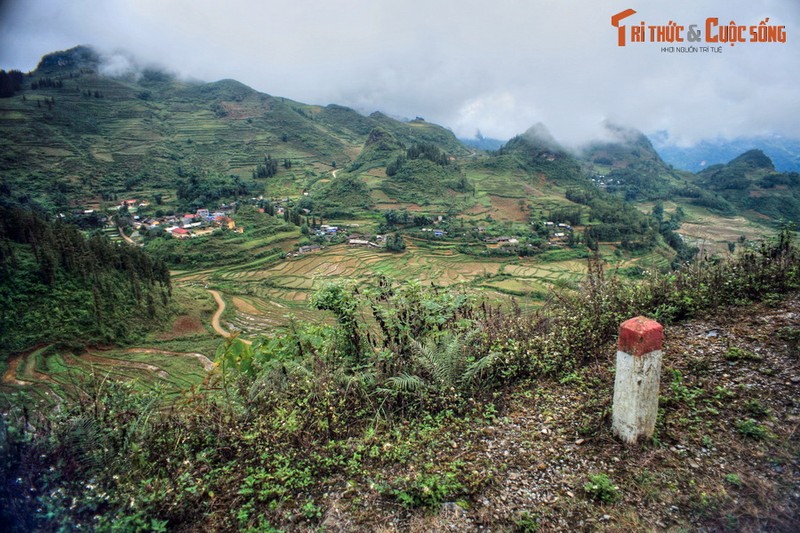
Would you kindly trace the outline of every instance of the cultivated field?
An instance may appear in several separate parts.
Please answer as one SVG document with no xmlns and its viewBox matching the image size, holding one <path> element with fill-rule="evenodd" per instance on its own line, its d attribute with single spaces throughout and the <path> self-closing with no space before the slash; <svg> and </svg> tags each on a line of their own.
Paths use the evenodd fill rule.
<svg viewBox="0 0 800 533">
<path fill-rule="evenodd" d="M 356 247 L 340 244 L 271 264 L 252 263 L 221 269 L 181 274 L 175 277 L 175 283 L 218 290 L 222 295 L 227 305 L 220 321 L 223 328 L 250 339 L 286 325 L 293 321 L 332 321 L 330 314 L 311 308 L 310 296 L 327 282 L 339 279 L 356 279 L 367 285 L 375 284 L 381 275 L 398 281 L 415 280 L 423 284 L 474 292 L 487 301 L 496 304 L 508 303 L 511 297 L 516 298 L 521 306 L 531 308 L 539 304 L 554 286 L 572 285 L 582 277 L 586 267 L 584 259 L 568 259 L 543 262 L 536 259 L 506 258 L 479 258 L 457 253 L 452 245 L 444 244 L 439 245 L 407 239 L 407 250 L 402 253 L 390 253 L 372 248 Z"/>
<path fill-rule="evenodd" d="M 109 378 L 133 383 L 139 389 L 157 388 L 175 397 L 192 386 L 203 382 L 215 365 L 208 355 L 203 353 L 162 350 L 148 347 L 104 350 L 97 348 L 85 349 L 76 353 L 49 345 L 11 357 L 0 382 L 0 407 L 6 407 L 5 402 L 15 403 L 18 399 L 45 405 L 57 403 L 64 397 L 75 398 L 87 392 L 87 387 L 102 386 L 102 381 Z"/>
</svg>

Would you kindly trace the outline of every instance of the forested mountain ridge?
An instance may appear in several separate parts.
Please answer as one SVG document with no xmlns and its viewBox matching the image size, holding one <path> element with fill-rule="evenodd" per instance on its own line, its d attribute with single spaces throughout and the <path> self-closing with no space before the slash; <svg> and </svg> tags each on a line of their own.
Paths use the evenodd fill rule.
<svg viewBox="0 0 800 533">
<path fill-rule="evenodd" d="M 697 184 L 702 188 L 712 191 L 731 205 L 734 210 L 740 212 L 751 211 L 770 218 L 800 221 L 800 175 L 796 172 L 779 172 L 775 170 L 772 160 L 760 150 L 755 149 L 744 153 L 725 164 L 713 165 L 698 173 L 696 179 Z"/>
<path fill-rule="evenodd" d="M 617 140 L 589 144 L 581 151 L 580 158 L 595 176 L 595 180 L 610 192 L 620 193 L 630 201 L 662 201 L 671 200 L 706 208 L 725 216 L 743 215 L 752 220 L 785 220 L 800 221 L 800 178 L 797 172 L 781 172 L 776 170 L 772 160 L 760 149 L 750 149 L 724 164 L 712 165 L 695 174 L 675 169 L 661 158 L 648 138 L 638 132 L 612 126 L 608 129 L 616 136 Z"/>
<path fill-rule="evenodd" d="M 419 118 L 404 123 L 377 111 L 367 117 L 349 108 L 333 104 L 322 107 L 260 93 L 232 79 L 208 83 L 182 81 L 160 70 L 145 69 L 109 76 L 102 56 L 86 46 L 46 55 L 34 71 L 23 76 L 13 97 L 0 99 L 0 169 L 2 179 L 51 210 L 64 210 L 77 205 L 95 207 L 129 194 L 171 200 L 181 182 L 212 183 L 223 199 L 264 194 L 297 195 L 306 190 L 312 200 L 332 213 L 345 213 L 354 196 L 359 196 L 358 209 L 378 209 L 393 202 L 436 205 L 444 194 L 454 195 L 452 201 L 440 203 L 464 210 L 471 208 L 467 192 L 473 190 L 516 196 L 519 189 L 543 176 L 556 185 L 571 182 L 590 187 L 582 178 L 594 178 L 594 184 L 634 202 L 678 198 L 728 214 L 747 209 L 772 217 L 800 218 L 795 201 L 779 208 L 770 200 L 758 202 L 737 198 L 749 194 L 741 189 L 730 189 L 718 199 L 708 189 L 707 173 L 699 177 L 672 169 L 659 156 L 643 134 L 608 123 L 606 139 L 584 146 L 576 158 L 559 146 L 541 124 L 509 141 L 494 153 L 467 149 L 449 130 Z M 399 173 L 398 158 L 414 145 L 433 145 L 457 166 L 435 165 L 429 159 L 415 160 Z M 791 178 L 771 177 L 755 195 L 769 188 L 793 187 Z M 342 168 L 342 184 L 329 184 L 325 172 Z M 378 133 L 394 144 L 378 153 L 373 139 Z M 500 168 L 514 179 L 491 182 Z M 269 173 L 257 172 L 267 160 L 275 166 Z"/>
<path fill-rule="evenodd" d="M 170 274 L 164 263 L 153 259 L 140 249 L 124 244 L 115 244 L 99 234 L 87 239 L 74 225 L 48 220 L 33 210 L 0 204 L 0 354 L 16 351 L 44 342 L 123 342 L 132 340 L 158 325 L 166 317 L 171 293 Z"/>
</svg>

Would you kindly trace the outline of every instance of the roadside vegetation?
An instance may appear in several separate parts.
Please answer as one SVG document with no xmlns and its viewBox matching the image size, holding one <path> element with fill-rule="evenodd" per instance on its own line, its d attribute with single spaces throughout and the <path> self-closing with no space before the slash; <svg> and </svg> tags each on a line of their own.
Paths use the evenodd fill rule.
<svg viewBox="0 0 800 533">
<path fill-rule="evenodd" d="M 592 390 L 608 394 L 611 343 L 621 320 L 643 313 L 675 328 L 688 319 L 741 312 L 761 301 L 775 306 L 800 289 L 800 255 L 787 229 L 776 239 L 723 261 L 701 260 L 669 274 L 650 274 L 636 281 L 607 276 L 595 258 L 580 292 L 556 291 L 546 306 L 531 314 L 493 308 L 464 294 L 382 279 L 370 290 L 345 281 L 325 285 L 313 298 L 314 305 L 335 315 L 335 325 L 296 323 L 284 334 L 264 338 L 249 346 L 233 338 L 219 349 L 217 369 L 205 384 L 174 400 L 136 392 L 131 385 L 96 375 L 83 381 L 78 399 L 49 414 L 13 409 L 3 419 L 0 436 L 3 524 L 8 531 L 82 526 L 97 530 L 153 531 L 203 528 L 258 531 L 335 527 L 370 530 L 382 517 L 425 528 L 441 519 L 514 528 L 558 527 L 568 511 L 581 520 L 627 520 L 641 527 L 664 520 L 681 527 L 756 526 L 788 531 L 792 509 L 771 504 L 771 513 L 731 514 L 732 494 L 749 505 L 764 505 L 756 472 L 726 471 L 712 488 L 699 470 L 693 483 L 681 468 L 629 471 L 636 485 L 613 474 L 613 460 L 566 489 L 571 497 L 560 508 L 544 501 L 498 516 L 484 501 L 489 494 L 504 494 L 500 481 L 513 473 L 507 447 L 476 453 L 512 420 L 541 420 L 539 425 L 519 446 L 539 446 L 536 435 L 564 432 L 581 442 L 596 438 L 595 453 L 628 455 L 607 439 L 608 400 Z M 753 442 L 790 474 L 797 441 L 780 442 L 772 435 L 785 429 L 768 421 L 775 406 L 768 391 L 760 398 L 741 391 L 696 384 L 717 364 L 694 352 L 687 359 L 702 373 L 690 378 L 677 368 L 665 372 L 664 410 L 647 453 L 659 456 L 677 446 L 712 450 L 721 437 Z M 719 353 L 721 364 L 764 365 L 747 347 Z M 678 510 L 650 516 L 637 505 L 664 497 Z M 558 393 L 575 399 L 569 414 L 553 411 Z M 555 467 L 545 462 L 528 466 L 524 476 L 541 477 Z M 729 429 L 715 434 L 716 417 L 736 417 Z M 523 403 L 535 409 L 522 418 L 515 410 Z M 792 328 L 781 330 L 788 343 L 796 340 Z M 582 421 L 579 429 L 563 429 L 575 417 Z M 670 478 L 681 487 L 676 493 L 669 488 Z"/>
</svg>

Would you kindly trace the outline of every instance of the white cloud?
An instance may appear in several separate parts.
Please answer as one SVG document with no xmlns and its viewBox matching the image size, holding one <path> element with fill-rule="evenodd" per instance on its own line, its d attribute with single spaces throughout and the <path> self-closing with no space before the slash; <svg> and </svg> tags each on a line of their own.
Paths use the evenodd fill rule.
<svg viewBox="0 0 800 533">
<path fill-rule="evenodd" d="M 235 78 L 263 92 L 318 104 L 339 103 L 367 112 L 379 109 L 397 116 L 422 116 L 469 137 L 479 128 L 485 136 L 510 137 L 538 122 L 544 122 L 556 138 L 570 145 L 599 133 L 606 119 L 649 132 L 666 129 L 676 142 L 689 143 L 705 138 L 763 133 L 800 137 L 800 102 L 796 88 L 800 79 L 800 4 L 794 1 L 678 0 L 598 2 L 594 0 L 461 0 L 378 2 L 371 0 L 272 0 L 268 2 L 189 0 L 124 0 L 101 2 L 86 0 L 11 0 L 0 7 L 0 68 L 32 69 L 44 53 L 90 43 L 107 52 L 127 49 L 143 64 L 159 63 L 185 76 L 208 80 Z M 648 24 L 701 23 L 711 15 L 749 25 L 769 16 L 772 23 L 787 25 L 788 42 L 725 46 L 721 54 L 662 54 L 659 44 L 645 43 L 618 48 L 610 16 L 631 6 L 639 12 L 628 19 L 632 25 L 643 19 Z M 124 68 L 123 56 L 116 55 L 116 67 Z"/>
</svg>

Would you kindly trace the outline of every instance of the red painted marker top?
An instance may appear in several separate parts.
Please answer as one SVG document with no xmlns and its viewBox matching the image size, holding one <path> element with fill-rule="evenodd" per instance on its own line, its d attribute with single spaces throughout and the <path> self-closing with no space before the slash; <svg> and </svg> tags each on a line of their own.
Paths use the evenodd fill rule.
<svg viewBox="0 0 800 533">
<path fill-rule="evenodd" d="M 641 356 L 656 350 L 661 350 L 663 346 L 664 336 L 662 325 L 655 321 L 641 316 L 627 320 L 622 323 L 619 331 L 618 350 L 636 356 Z"/>
</svg>

